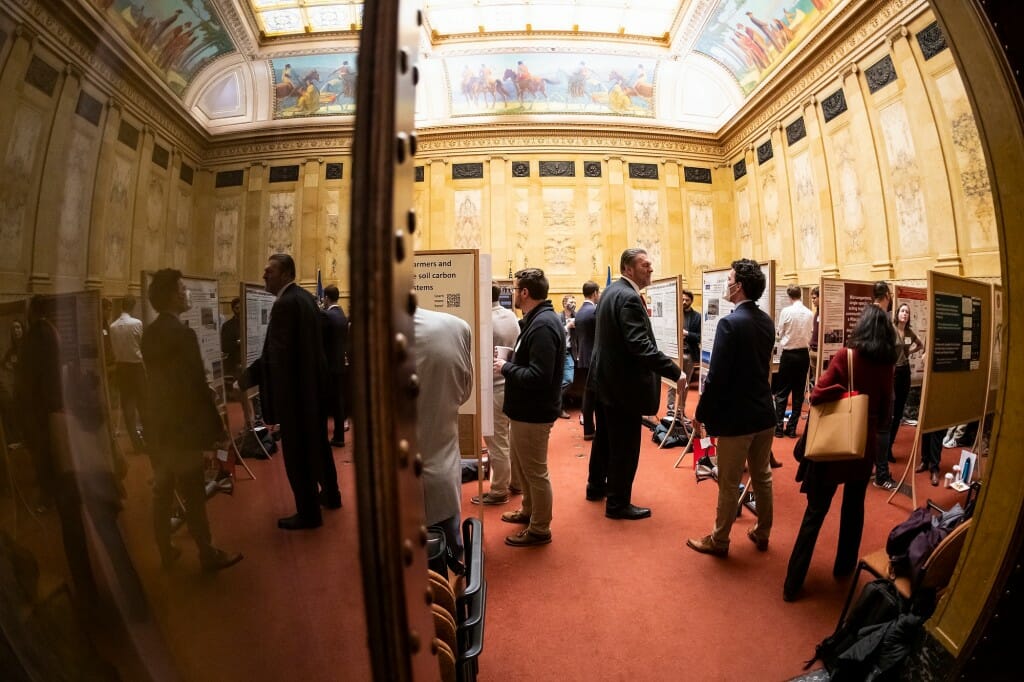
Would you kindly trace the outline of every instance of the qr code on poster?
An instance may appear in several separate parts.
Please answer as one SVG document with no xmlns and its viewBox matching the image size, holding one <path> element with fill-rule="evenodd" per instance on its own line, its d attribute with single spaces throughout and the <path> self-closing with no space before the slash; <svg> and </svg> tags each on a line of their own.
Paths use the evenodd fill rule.
<svg viewBox="0 0 1024 682">
<path fill-rule="evenodd" d="M 446 306 L 450 308 L 456 308 L 461 307 L 461 293 L 450 293 L 446 295 Z"/>
</svg>

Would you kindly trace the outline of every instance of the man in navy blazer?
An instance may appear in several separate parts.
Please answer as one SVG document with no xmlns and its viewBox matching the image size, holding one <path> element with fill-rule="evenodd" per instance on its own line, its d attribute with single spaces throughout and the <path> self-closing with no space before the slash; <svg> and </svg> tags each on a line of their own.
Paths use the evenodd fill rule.
<svg viewBox="0 0 1024 682">
<path fill-rule="evenodd" d="M 576 374 L 581 376 L 581 382 L 584 387 L 584 392 L 581 410 L 584 440 L 593 440 L 595 431 L 594 422 L 594 398 L 592 393 L 586 389 L 596 332 L 596 313 L 600 292 L 599 286 L 594 281 L 588 281 L 583 284 L 582 291 L 584 300 L 577 312 L 572 324 L 576 332 L 577 346 L 576 350 L 577 354 L 575 368 Z"/>
<path fill-rule="evenodd" d="M 680 391 L 681 369 L 667 356 L 658 350 L 649 318 L 640 290 L 650 285 L 653 268 L 645 249 L 631 248 L 624 251 L 620 259 L 621 278 L 607 287 L 597 307 L 595 345 L 591 360 L 588 388 L 595 396 L 596 430 L 591 452 L 586 498 L 596 502 L 606 497 L 606 517 L 616 519 L 635 520 L 650 517 L 651 509 L 631 504 L 631 490 L 639 460 L 641 420 L 643 415 L 657 413 L 661 395 L 660 376 L 674 381 Z"/>
<path fill-rule="evenodd" d="M 766 279 L 757 262 L 749 259 L 733 261 L 724 298 L 735 304 L 734 311 L 721 319 L 717 326 L 709 368 L 695 414 L 694 427 L 698 429 L 704 423 L 709 434 L 717 437 L 719 495 L 715 527 L 711 534 L 698 539 L 689 538 L 686 545 L 698 552 L 723 557 L 728 554 L 730 530 L 737 515 L 740 482 L 745 462 L 750 473 L 757 509 L 757 524 L 748 531 L 748 537 L 760 551 L 766 551 L 773 520 L 773 503 L 770 458 L 775 426 L 774 404 L 769 381 L 770 361 L 775 339 L 775 327 L 769 315 L 757 307 L 756 303 L 766 288 Z"/>
</svg>

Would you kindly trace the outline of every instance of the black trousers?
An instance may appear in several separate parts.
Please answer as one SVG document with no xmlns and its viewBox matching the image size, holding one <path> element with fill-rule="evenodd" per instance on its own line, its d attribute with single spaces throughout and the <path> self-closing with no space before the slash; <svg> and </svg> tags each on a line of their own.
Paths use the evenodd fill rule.
<svg viewBox="0 0 1024 682">
<path fill-rule="evenodd" d="M 787 432 L 795 435 L 803 404 L 809 366 L 809 351 L 805 348 L 801 349 L 785 350 L 781 353 L 779 368 L 775 377 L 774 395 L 776 415 L 776 426 L 778 430 L 783 428 L 784 417 L 787 404 L 792 396 L 792 415 L 786 428 Z"/>
<path fill-rule="evenodd" d="M 582 375 L 581 384 L 584 388 L 583 393 L 581 410 L 583 430 L 584 435 L 595 433 L 595 421 L 594 421 L 596 397 L 592 392 L 586 389 L 586 385 L 589 377 L 589 368 L 576 367 L 575 371 L 578 378 Z"/>
<path fill-rule="evenodd" d="M 927 467 L 930 472 L 938 473 L 940 466 L 943 447 L 942 443 L 945 435 L 945 430 L 939 430 L 923 434 L 921 441 L 921 462 Z"/>
<path fill-rule="evenodd" d="M 283 455 L 287 477 L 294 496 L 297 514 L 305 520 L 317 520 L 321 518 L 318 490 L 328 495 L 339 494 L 336 468 L 331 447 L 328 442 L 326 418 L 322 417 L 319 421 L 321 428 L 312 428 L 302 423 L 293 424 L 290 419 L 280 424 Z"/>
<path fill-rule="evenodd" d="M 146 409 L 146 378 L 144 364 L 140 363 L 116 363 L 116 374 L 122 411 L 126 428 L 134 446 L 138 449 L 142 443 L 139 437 L 142 427 L 142 417 Z"/>
<path fill-rule="evenodd" d="M 151 459 L 154 470 L 153 493 L 153 524 L 155 540 L 162 557 L 169 556 L 171 549 L 171 517 L 174 504 L 174 491 L 178 492 L 185 506 L 185 518 L 188 528 L 201 556 L 211 551 L 211 535 L 206 510 L 206 498 L 202 453 L 197 451 L 187 452 L 161 450 L 151 453 Z"/>
<path fill-rule="evenodd" d="M 894 389 L 893 412 L 892 421 L 890 426 L 889 449 L 891 453 L 891 447 L 895 440 L 901 423 L 910 389 L 911 381 L 911 371 L 909 363 L 901 366 L 896 366 L 894 372 Z"/>
<path fill-rule="evenodd" d="M 617 508 L 631 504 L 631 491 L 639 461 L 641 421 L 642 415 L 605 404 L 598 398 L 595 402 L 596 429 L 591 451 L 589 467 L 588 489 L 607 493 L 607 508 Z"/>
<path fill-rule="evenodd" d="M 819 533 L 839 484 L 835 482 L 821 481 L 810 486 L 807 492 L 807 507 L 790 557 L 785 583 L 785 591 L 794 593 L 802 587 L 809 568 Z M 837 551 L 833 568 L 833 575 L 844 576 L 854 570 L 858 561 L 864 521 L 864 503 L 869 478 L 844 483 Z"/>
<path fill-rule="evenodd" d="M 341 442 L 345 442 L 345 422 L 348 416 L 346 395 L 347 391 L 346 380 L 347 382 L 347 373 L 343 371 L 341 372 L 331 372 L 330 380 L 334 393 L 335 400 L 331 406 L 331 415 L 333 419 L 333 433 L 332 440 Z"/>
</svg>

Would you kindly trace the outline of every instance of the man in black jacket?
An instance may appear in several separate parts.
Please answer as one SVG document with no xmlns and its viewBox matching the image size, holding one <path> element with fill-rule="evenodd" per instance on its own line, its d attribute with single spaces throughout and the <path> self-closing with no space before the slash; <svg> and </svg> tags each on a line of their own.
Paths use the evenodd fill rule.
<svg viewBox="0 0 1024 682">
<path fill-rule="evenodd" d="M 591 361 L 588 389 L 595 393 L 596 432 L 592 447 L 586 496 L 588 500 L 597 501 L 606 498 L 606 517 L 616 519 L 636 520 L 650 517 L 651 509 L 631 504 L 631 491 L 639 459 L 641 422 L 643 415 L 656 414 L 662 397 L 660 377 L 669 378 L 680 389 L 681 373 L 679 367 L 657 347 L 647 310 L 639 292 L 650 284 L 653 268 L 645 249 L 631 248 L 622 253 L 619 264 L 622 277 L 606 289 L 598 304 L 595 346 Z"/>
<path fill-rule="evenodd" d="M 586 387 L 590 369 L 590 363 L 595 342 L 596 328 L 596 307 L 600 297 L 600 288 L 594 281 L 588 281 L 583 284 L 582 289 L 584 300 L 577 311 L 572 325 L 575 330 L 577 341 L 576 374 L 581 377 L 581 382 L 584 387 L 581 412 L 581 421 L 583 428 L 583 437 L 585 441 L 593 440 L 595 431 L 594 422 L 594 395 Z"/>
<path fill-rule="evenodd" d="M 513 477 L 524 485 L 521 509 L 502 514 L 501 519 L 506 522 L 527 525 L 523 530 L 506 538 L 506 544 L 519 547 L 547 544 L 551 541 L 552 492 L 547 463 L 547 450 L 551 428 L 561 411 L 561 387 L 566 348 L 564 327 L 548 298 L 549 283 L 541 269 L 527 269 L 516 272 L 513 305 L 523 311 L 523 329 L 510 361 L 494 358 L 494 372 L 505 377 L 505 393 L 503 410 L 510 420 L 509 432 Z"/>
<path fill-rule="evenodd" d="M 715 526 L 712 533 L 701 538 L 689 538 L 686 545 L 698 552 L 723 557 L 728 554 L 730 530 L 737 515 L 740 482 L 745 463 L 749 471 L 757 505 L 757 524 L 748 531 L 748 537 L 760 551 L 766 551 L 773 520 L 773 501 L 770 459 L 775 423 L 775 408 L 769 380 L 771 356 L 775 340 L 775 327 L 769 315 L 757 307 L 756 303 L 766 288 L 766 279 L 757 262 L 749 259 L 733 261 L 724 298 L 736 305 L 732 312 L 721 319 L 717 326 L 709 368 L 693 422 L 694 428 L 699 429 L 702 422 L 706 424 L 710 435 L 717 436 L 719 494 Z"/>
<path fill-rule="evenodd" d="M 347 415 L 347 355 L 349 323 L 344 311 L 339 304 L 340 293 L 337 286 L 329 285 L 324 290 L 324 296 L 327 307 L 325 312 L 326 318 L 325 349 L 328 370 L 330 377 L 330 386 L 332 401 L 329 406 L 329 412 L 333 419 L 333 434 L 330 444 L 337 447 L 344 447 Z"/>
<path fill-rule="evenodd" d="M 159 316 L 143 333 L 141 348 L 148 384 L 146 433 L 154 469 L 153 494 L 153 520 L 156 539 L 163 565 L 168 568 L 180 555 L 180 550 L 171 543 L 171 517 L 174 490 L 178 491 L 185 503 L 185 517 L 191 534 L 198 548 L 203 571 L 217 571 L 235 564 L 242 559 L 242 554 L 225 552 L 213 546 L 205 506 L 206 500 L 202 451 L 225 439 L 226 433 L 207 381 L 196 333 L 180 321 L 178 315 L 189 309 L 186 287 L 178 270 L 164 269 L 154 273 L 148 289 L 149 300 Z"/>
</svg>

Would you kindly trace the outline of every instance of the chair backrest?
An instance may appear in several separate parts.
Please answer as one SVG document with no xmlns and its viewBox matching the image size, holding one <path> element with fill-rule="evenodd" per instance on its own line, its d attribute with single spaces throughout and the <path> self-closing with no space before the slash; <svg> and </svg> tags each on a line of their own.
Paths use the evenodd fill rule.
<svg viewBox="0 0 1024 682">
<path fill-rule="evenodd" d="M 948 585 L 957 564 L 966 538 L 966 534 L 972 522 L 971 518 L 962 522 L 947 535 L 934 549 L 922 567 L 915 589 L 926 589 L 939 590 L 943 589 Z"/>
</svg>

